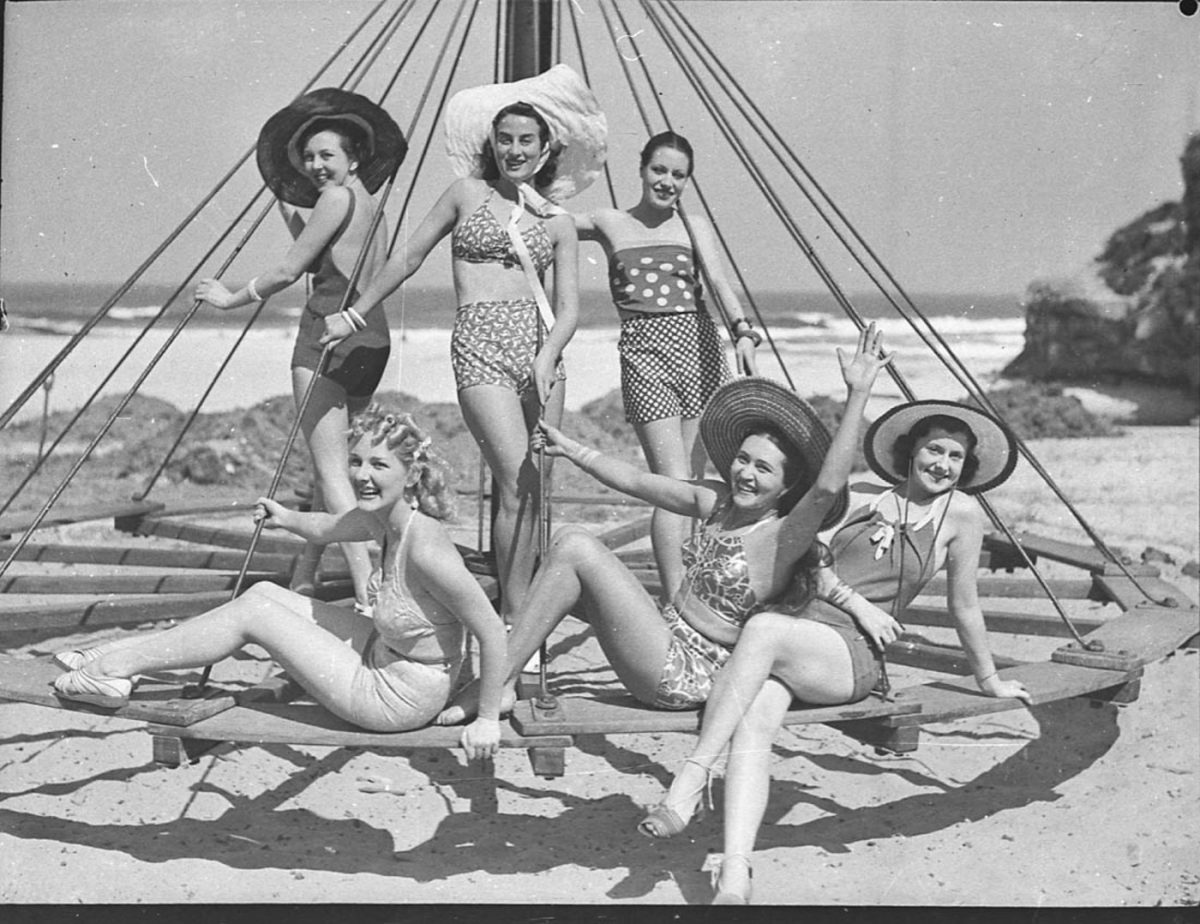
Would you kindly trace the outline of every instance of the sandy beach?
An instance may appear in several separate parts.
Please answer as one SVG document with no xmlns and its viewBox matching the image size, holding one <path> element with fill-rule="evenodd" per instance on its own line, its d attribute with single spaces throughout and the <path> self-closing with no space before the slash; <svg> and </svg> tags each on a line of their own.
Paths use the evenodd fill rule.
<svg viewBox="0 0 1200 924">
<path fill-rule="evenodd" d="M 154 766 L 144 726 L 123 719 L 0 703 L 0 901 L 11 903 L 521 903 L 706 903 L 710 897 L 706 864 L 721 848 L 719 810 L 671 842 L 650 841 L 634 831 L 641 807 L 655 802 L 693 740 L 684 734 L 633 734 L 578 738 L 561 779 L 538 778 L 522 750 L 503 751 L 492 769 L 465 761 L 460 751 L 426 751 L 405 755 L 304 746 L 221 747 L 181 770 Z M 1194 822 L 1200 805 L 1195 729 L 1200 723 L 1200 656 L 1187 649 L 1147 666 L 1140 699 L 1125 706 L 1069 700 L 927 727 L 918 752 L 886 757 L 824 725 L 785 730 L 775 742 L 775 777 L 755 865 L 755 903 L 811 905 L 1112 906 L 1193 905 L 1200 901 L 1200 854 Z M 1149 546 L 1169 556 L 1162 573 L 1195 601 L 1200 594 L 1194 570 L 1198 549 L 1200 447 L 1195 427 L 1157 427 L 1099 439 L 1031 441 L 1031 449 L 1099 534 L 1136 562 Z M 1010 524 L 1078 542 L 1080 530 L 1026 464 L 992 500 Z M 566 620 L 550 649 L 565 688 L 599 689 L 616 683 L 583 623 Z M 610 333 L 585 331 L 575 343 L 572 407 L 610 391 L 616 373 Z M 417 331 L 404 345 L 405 383 L 420 380 L 426 400 L 439 399 L 437 376 L 446 377 L 444 333 Z M 112 628 L 60 637 L 43 632 L 4 635 L 4 654 L 24 658 L 137 630 Z M 787 347 L 812 356 L 808 392 L 840 396 L 830 346 L 823 343 Z M 993 633 L 993 650 L 1016 657 L 1043 660 L 1062 640 Z M 161 543 L 117 533 L 103 523 L 56 528 L 47 534 L 63 542 Z M 253 682 L 272 672 L 270 661 L 252 654 L 219 665 L 215 679 Z M 233 408 L 271 371 L 212 399 Z M 183 356 L 205 355 L 224 334 L 210 331 L 189 342 Z M 924 682 L 937 674 L 899 667 L 894 684 Z M 361 792 L 369 779 L 388 780 L 391 792 Z M 953 641 L 951 630 L 920 629 L 931 641 Z M 916 380 L 932 382 L 934 367 L 916 362 Z M 993 371 L 1011 344 L 988 354 Z M 257 358 L 266 364 L 272 349 L 265 336 Z M 472 516 L 459 527 L 469 542 Z"/>
</svg>

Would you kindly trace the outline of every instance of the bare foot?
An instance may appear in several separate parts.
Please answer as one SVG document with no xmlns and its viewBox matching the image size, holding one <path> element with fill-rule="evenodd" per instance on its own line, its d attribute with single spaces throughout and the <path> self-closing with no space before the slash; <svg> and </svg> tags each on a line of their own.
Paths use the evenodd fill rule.
<svg viewBox="0 0 1200 924">
<path fill-rule="evenodd" d="M 478 714 L 479 698 L 479 679 L 474 679 L 455 694 L 450 704 L 434 720 L 435 725 L 457 725 L 472 719 Z M 505 688 L 502 692 L 499 711 L 501 716 L 511 713 L 517 698 L 515 684 Z"/>
</svg>

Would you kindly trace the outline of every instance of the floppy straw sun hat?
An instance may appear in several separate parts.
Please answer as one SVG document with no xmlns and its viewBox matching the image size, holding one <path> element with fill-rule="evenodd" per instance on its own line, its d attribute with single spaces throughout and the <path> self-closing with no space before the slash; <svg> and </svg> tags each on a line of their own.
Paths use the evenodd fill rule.
<svg viewBox="0 0 1200 924">
<path fill-rule="evenodd" d="M 800 497 L 813 486 L 832 441 L 832 437 L 812 406 L 790 389 L 770 379 L 753 376 L 735 379 L 715 390 L 701 417 L 700 434 L 708 455 L 723 478 L 728 480 L 732 462 L 746 436 L 764 424 L 780 431 L 801 455 L 804 467 Z M 822 529 L 830 527 L 842 518 L 848 505 L 848 492 L 844 488 L 823 520 Z"/>
<path fill-rule="evenodd" d="M 872 423 L 865 434 L 864 454 L 868 464 L 874 472 L 889 483 L 898 484 L 907 478 L 908 472 L 897 467 L 893 451 L 897 439 L 906 434 L 921 420 L 934 415 L 943 415 L 955 418 L 969 426 L 978 441 L 974 451 L 980 465 L 968 484 L 960 481 L 956 489 L 969 494 L 981 493 L 1002 484 L 1011 474 L 1017 462 L 1017 450 L 1015 441 L 1009 430 L 993 417 L 971 406 L 956 402 L 933 400 L 920 400 L 891 408 Z"/>
<path fill-rule="evenodd" d="M 448 102 L 445 117 L 447 154 L 457 177 L 482 177 L 484 167 L 484 145 L 490 136 L 493 118 L 500 109 L 515 102 L 528 102 L 546 119 L 551 131 L 551 144 L 560 150 L 553 182 L 537 191 L 552 202 L 559 203 L 581 192 L 599 176 L 605 162 L 607 131 L 606 119 L 594 95 L 578 74 L 568 66 L 559 64 L 536 76 L 508 83 L 484 85 L 458 91 Z"/>
<path fill-rule="evenodd" d="M 305 93 L 267 120 L 259 134 L 256 153 L 259 170 L 272 192 L 280 199 L 292 205 L 309 208 L 316 204 L 318 191 L 304 170 L 299 144 L 302 134 L 317 119 L 330 119 L 345 123 L 350 134 L 361 141 L 363 152 L 356 174 L 369 192 L 376 192 L 403 161 L 407 151 L 407 144 L 399 127 L 386 110 L 364 96 L 337 88 L 327 87 Z"/>
</svg>

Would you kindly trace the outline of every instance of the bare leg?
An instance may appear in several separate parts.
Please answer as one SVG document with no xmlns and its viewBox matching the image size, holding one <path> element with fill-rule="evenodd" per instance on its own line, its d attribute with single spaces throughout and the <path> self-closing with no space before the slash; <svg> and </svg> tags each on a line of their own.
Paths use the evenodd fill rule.
<svg viewBox="0 0 1200 924">
<path fill-rule="evenodd" d="M 539 414 L 535 397 L 528 396 L 524 399 L 503 386 L 477 385 L 458 392 L 465 422 L 477 442 L 496 481 L 499 507 L 494 526 L 494 537 L 501 590 L 501 613 L 507 623 L 512 623 L 516 613 L 524 611 L 523 603 L 533 575 L 536 556 L 536 532 L 540 508 L 539 479 L 536 461 L 529 452 L 529 434 Z M 543 413 L 548 422 L 556 425 L 561 419 L 564 390 L 561 386 L 554 389 Z"/>
<path fill-rule="evenodd" d="M 348 609 L 318 602 L 263 581 L 254 585 L 242 596 L 173 628 L 147 636 L 138 643 L 104 651 L 87 666 L 97 676 L 125 678 L 152 671 L 191 668 L 211 664 L 252 643 L 262 646 L 297 682 L 334 713 L 346 717 L 351 715 L 353 679 L 361 666 L 361 654 L 373 629 L 372 622 Z"/>
<path fill-rule="evenodd" d="M 349 475 L 347 441 L 349 422 L 348 400 L 343 387 L 326 378 L 320 376 L 314 386 L 300 425 L 309 447 L 317 477 L 314 510 L 318 493 L 326 511 L 339 514 L 355 508 L 357 500 Z M 367 543 L 341 543 L 342 550 L 348 563 L 357 601 L 365 605 L 367 601 L 367 588 L 372 568 Z M 313 378 L 312 370 L 295 367 L 292 371 L 295 400 L 298 407 Z M 313 563 L 314 577 L 321 546 L 305 546 L 304 561 Z"/>
<path fill-rule="evenodd" d="M 792 691 L 778 681 L 770 678 L 763 686 L 733 736 L 726 773 L 724 804 L 724 857 L 751 856 L 769 797 L 771 748 L 782 720 L 792 701 Z M 749 863 L 734 862 L 722 865 L 717 890 L 748 896 L 750 888 Z"/>
<path fill-rule="evenodd" d="M 772 675 L 786 683 L 791 694 L 813 704 L 833 704 L 847 701 L 853 693 L 853 669 L 849 651 L 840 635 L 831 628 L 817 622 L 776 613 L 761 613 L 751 618 L 742 631 L 731 656 L 717 676 L 707 702 L 701 732 L 690 759 L 682 765 L 664 801 L 684 822 L 690 818 L 700 798 L 707 776 Z"/>
<path fill-rule="evenodd" d="M 580 606 L 584 611 L 600 644 L 622 683 L 639 700 L 653 703 L 670 641 L 670 633 L 654 602 L 637 579 L 614 554 L 586 530 L 578 527 L 564 527 L 557 532 L 527 596 L 526 611 L 520 614 L 508 643 L 506 685 L 512 685 L 526 661 L 568 613 Z M 479 688 L 473 683 L 454 698 L 454 703 L 438 720 L 445 724 L 462 721 L 476 714 Z"/>
<path fill-rule="evenodd" d="M 698 436 L 698 419 L 673 417 L 633 425 L 650 468 L 654 472 L 683 480 L 702 477 L 705 457 L 701 447 L 697 458 Z M 690 524 L 687 517 L 657 508 L 652 515 L 651 530 L 652 545 L 661 583 L 660 597 L 665 602 L 670 601 L 683 580 L 681 548 Z"/>
</svg>

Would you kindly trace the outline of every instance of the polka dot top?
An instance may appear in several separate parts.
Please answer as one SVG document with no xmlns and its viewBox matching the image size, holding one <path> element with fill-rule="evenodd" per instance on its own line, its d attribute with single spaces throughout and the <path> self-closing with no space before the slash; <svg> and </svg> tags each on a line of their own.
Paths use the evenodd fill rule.
<svg viewBox="0 0 1200 924">
<path fill-rule="evenodd" d="M 683 313 L 694 312 L 703 307 L 702 292 L 691 248 L 675 244 L 653 244 L 622 249 L 614 253 L 610 261 L 609 280 L 612 300 L 620 312 L 653 313 Z"/>
</svg>

